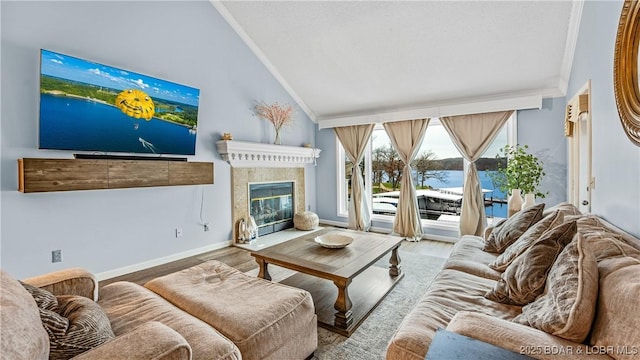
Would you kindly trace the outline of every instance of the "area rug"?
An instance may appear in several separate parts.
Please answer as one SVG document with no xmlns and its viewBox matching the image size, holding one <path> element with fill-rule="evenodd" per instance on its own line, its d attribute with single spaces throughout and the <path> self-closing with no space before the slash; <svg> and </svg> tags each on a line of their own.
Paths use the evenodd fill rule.
<svg viewBox="0 0 640 360">
<path fill-rule="evenodd" d="M 426 291 L 437 274 L 441 269 L 446 259 L 400 251 L 401 265 L 405 275 L 351 336 L 348 338 L 319 327 L 318 332 L 318 347 L 314 354 L 313 360 L 366 360 L 385 359 L 387 344 L 407 313 L 411 310 Z M 275 266 L 269 265 L 269 271 L 274 281 L 281 281 L 295 273 L 291 271 Z M 378 261 L 374 266 L 388 268 L 388 256 Z M 247 273 L 253 275 L 257 275 L 257 269 Z"/>
</svg>

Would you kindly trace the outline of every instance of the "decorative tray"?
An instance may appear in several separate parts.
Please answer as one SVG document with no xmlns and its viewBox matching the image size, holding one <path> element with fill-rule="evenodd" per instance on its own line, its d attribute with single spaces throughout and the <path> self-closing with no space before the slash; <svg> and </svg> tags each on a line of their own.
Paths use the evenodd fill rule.
<svg viewBox="0 0 640 360">
<path fill-rule="evenodd" d="M 326 234 L 324 235 L 320 235 L 315 238 L 315 242 L 323 247 L 328 248 L 332 248 L 336 249 L 343 248 L 352 243 L 353 238 L 349 236 L 338 234 Z"/>
</svg>

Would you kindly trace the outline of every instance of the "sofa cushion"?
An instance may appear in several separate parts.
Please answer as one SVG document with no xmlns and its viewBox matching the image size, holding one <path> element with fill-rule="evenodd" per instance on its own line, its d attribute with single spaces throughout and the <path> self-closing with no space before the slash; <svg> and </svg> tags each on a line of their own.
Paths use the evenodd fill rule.
<svg viewBox="0 0 640 360">
<path fill-rule="evenodd" d="M 98 301 L 111 321 L 112 328 L 116 336 L 128 333 L 150 321 L 158 321 L 171 328 L 184 337 L 192 348 L 193 359 L 215 359 L 228 360 L 241 358 L 239 350 L 233 343 L 207 324 L 181 310 L 151 291 L 137 284 L 128 282 L 116 282 L 105 286 L 100 289 L 100 300 Z"/>
<path fill-rule="evenodd" d="M 41 309 L 41 317 L 43 325 L 49 334 L 50 344 L 49 359 L 69 359 L 104 343 L 115 337 L 111 329 L 110 322 L 103 310 L 93 300 L 80 296 L 57 296 L 58 306 L 56 311 Z"/>
<path fill-rule="evenodd" d="M 511 320 L 521 313 L 521 307 L 517 306 L 504 304 L 488 300 L 483 295 L 494 286 L 495 281 L 452 269 L 444 269 L 436 277 L 426 293 L 404 319 L 391 340 L 387 348 L 387 359 L 424 359 L 432 339 L 438 328 L 445 328 L 455 314 L 461 311 L 470 311 L 485 314 L 507 320 Z"/>
<path fill-rule="evenodd" d="M 98 282 L 94 274 L 90 273 L 86 269 L 75 267 L 77 268 L 67 268 L 23 279 L 24 282 L 37 287 L 48 291 L 55 295 L 80 295 L 96 301 L 98 297 Z"/>
<path fill-rule="evenodd" d="M 621 241 L 639 251 L 640 251 L 640 239 L 626 232 L 612 224 L 599 217 L 591 216 L 589 218 L 593 217 L 597 220 L 598 224 L 604 228 L 607 232 L 611 233 L 615 233 Z M 580 231 L 580 224 L 578 224 L 578 228 Z"/>
<path fill-rule="evenodd" d="M 447 327 L 447 330 L 521 354 L 526 355 L 521 357 L 513 356 L 498 357 L 493 354 L 488 354 L 480 358 L 487 360 L 518 359 L 563 360 L 613 360 L 608 356 L 600 353 L 600 349 L 593 349 L 587 344 L 580 344 L 557 337 L 532 327 L 474 312 L 459 312 L 451 321 Z M 475 359 L 480 357 L 469 356 L 468 359 Z"/>
<path fill-rule="evenodd" d="M 545 217 L 556 211 L 560 211 L 565 217 L 567 216 L 582 215 L 579 209 L 574 205 L 567 202 L 562 202 L 550 207 L 546 208 L 543 212 L 543 217 Z"/>
<path fill-rule="evenodd" d="M 125 334 L 118 336 L 113 340 L 93 349 L 83 353 L 73 358 L 73 360 L 95 360 L 99 359 L 106 360 L 192 360 L 192 355 L 191 348 L 187 341 L 179 334 L 174 330 L 159 322 L 155 321 L 150 321 Z"/>
<path fill-rule="evenodd" d="M 490 268 L 488 264 L 496 259 L 496 254 L 483 251 L 484 242 L 481 237 L 470 235 L 466 235 L 461 237 L 454 246 L 449 257 L 445 263 L 444 268 L 462 271 L 471 274 L 489 279 L 496 280 L 500 279 L 501 273 Z"/>
<path fill-rule="evenodd" d="M 15 360 L 21 360 L 48 359 L 49 351 L 49 341 L 47 332 L 43 328 L 38 308 L 32 296 L 20 283 L 4 271 L 0 271 L 0 317 L 1 330 L 0 343 L 0 357 Z"/>
<path fill-rule="evenodd" d="M 575 342 L 580 343 L 584 341 L 589 333 L 593 320 L 598 294 L 598 270 L 595 258 L 580 234 L 577 234 L 572 242 L 565 247 L 552 267 L 549 273 L 544 294 L 531 303 L 523 307 L 523 313 L 517 317 L 513 321 L 539 329 L 556 336 Z"/>
<path fill-rule="evenodd" d="M 624 244 L 623 246 L 634 248 L 636 252 L 640 252 L 640 239 L 636 238 L 598 217 L 594 215 L 585 215 L 581 216 L 571 216 L 566 218 L 565 221 L 573 219 L 577 221 L 578 231 L 591 246 L 598 261 L 608 257 L 612 254 L 617 254 L 619 251 L 611 247 L 612 243 L 618 244 L 615 246 L 621 246 L 620 244 Z M 615 241 L 607 243 L 602 243 L 602 238 L 614 239 Z"/>
<path fill-rule="evenodd" d="M 548 215 L 525 231 L 514 243 L 507 247 L 505 251 L 501 254 L 492 262 L 488 266 L 492 269 L 503 272 L 515 259 L 532 245 L 547 231 L 563 223 L 564 219 L 563 213 L 557 210 Z"/>
<path fill-rule="evenodd" d="M 495 227 L 485 241 L 484 251 L 497 253 L 501 253 L 510 245 L 514 242 L 530 227 L 542 219 L 542 214 L 545 204 L 541 203 L 520 211 Z"/>
<path fill-rule="evenodd" d="M 543 292 L 548 272 L 561 251 L 572 239 L 576 232 L 576 221 L 571 221 L 560 225 L 544 233 L 540 239 L 510 264 L 494 287 L 484 295 L 489 299 L 503 303 L 518 305 L 525 305 L 532 301 Z"/>
<path fill-rule="evenodd" d="M 622 256 L 605 258 L 598 264 L 600 283 L 600 287 L 596 315 L 592 328 L 590 343 L 595 346 L 616 349 L 611 355 L 618 359 L 636 359 L 640 348 L 640 327 L 637 320 L 638 300 L 640 296 L 640 258 L 633 256 Z"/>
<path fill-rule="evenodd" d="M 219 261 L 212 260 L 190 268 L 152 280 L 144 285 L 180 308 L 214 327 L 237 345 L 245 359 L 263 359 L 287 346 L 301 346 L 298 354 L 289 354 L 294 358 L 304 358 L 311 354 L 317 346 L 317 330 L 315 310 L 311 295 L 306 291 L 247 275 Z M 309 334 L 310 338 L 298 339 L 298 344 L 292 344 L 288 341 L 295 338 L 300 334 Z"/>
</svg>

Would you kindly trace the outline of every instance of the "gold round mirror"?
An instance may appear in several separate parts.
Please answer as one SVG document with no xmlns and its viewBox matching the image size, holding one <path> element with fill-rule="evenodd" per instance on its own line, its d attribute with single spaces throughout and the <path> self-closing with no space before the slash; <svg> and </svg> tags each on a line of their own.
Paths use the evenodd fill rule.
<svg viewBox="0 0 640 360">
<path fill-rule="evenodd" d="M 640 35 L 640 2 L 626 0 L 623 6 L 617 33 L 614 57 L 614 88 L 617 107 L 622 124 L 624 130 L 631 141 L 638 146 L 640 146 L 640 85 L 638 81 L 638 69 L 640 66 L 640 60 L 638 56 Z"/>
</svg>

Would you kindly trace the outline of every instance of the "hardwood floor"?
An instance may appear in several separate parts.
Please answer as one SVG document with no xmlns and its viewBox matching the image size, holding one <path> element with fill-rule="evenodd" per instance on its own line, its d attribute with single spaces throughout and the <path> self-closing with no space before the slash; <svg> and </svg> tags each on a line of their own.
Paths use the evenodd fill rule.
<svg viewBox="0 0 640 360">
<path fill-rule="evenodd" d="M 217 260 L 225 263 L 241 271 L 245 272 L 259 267 L 254 258 L 250 256 L 250 252 L 234 246 L 231 246 L 226 248 L 204 253 L 165 264 L 113 278 L 101 281 L 99 282 L 100 287 L 118 281 L 128 281 L 137 283 L 142 285 L 154 278 L 165 275 L 197 265 L 210 260 Z"/>
<path fill-rule="evenodd" d="M 248 251 L 234 246 L 233 246 L 197 255 L 147 269 L 113 278 L 104 280 L 99 283 L 100 287 L 118 281 L 128 281 L 137 283 L 142 285 L 152 279 L 157 277 L 162 276 L 194 266 L 210 260 L 218 260 L 243 272 L 253 270 L 258 268 L 258 264 Z M 429 240 L 423 240 L 419 242 L 412 242 L 404 241 L 400 247 L 400 251 L 405 251 L 444 258 L 448 258 L 454 244 L 445 242 Z"/>
<path fill-rule="evenodd" d="M 443 258 L 448 258 L 452 250 L 454 243 L 440 241 L 430 240 L 423 240 L 419 242 L 414 242 L 404 241 L 401 246 L 400 250 L 414 253 L 426 255 Z"/>
</svg>

